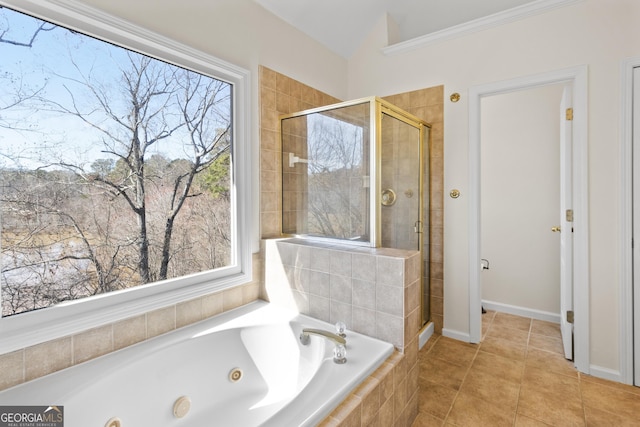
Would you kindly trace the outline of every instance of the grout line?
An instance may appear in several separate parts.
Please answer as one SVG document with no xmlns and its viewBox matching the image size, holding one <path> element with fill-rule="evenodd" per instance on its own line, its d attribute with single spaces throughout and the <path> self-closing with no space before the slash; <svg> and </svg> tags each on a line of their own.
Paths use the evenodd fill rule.
<svg viewBox="0 0 640 427">
<path fill-rule="evenodd" d="M 584 425 L 587 426 L 587 417 L 586 410 L 583 393 L 582 390 L 582 380 L 580 371 L 576 371 L 578 372 L 578 384 L 580 396 L 580 399 L 583 413 Z"/>
<path fill-rule="evenodd" d="M 447 420 L 459 395 L 461 390 L 468 375 L 479 353 L 482 341 L 476 347 L 474 355 L 469 364 L 458 389 L 447 412 L 443 421 L 443 425 L 447 424 Z M 495 315 L 491 320 L 491 321 L 487 330 L 489 329 L 495 317 Z M 449 423 L 450 425 L 454 424 Z"/>
<path fill-rule="evenodd" d="M 458 389 L 453 400 L 446 415 L 445 414 L 444 423 L 446 424 L 448 418 L 452 410 L 455 403 L 459 396 L 461 390 L 475 360 L 478 354 L 480 346 L 478 344 L 478 347 L 465 373 Z"/>
<path fill-rule="evenodd" d="M 518 386 L 518 395 L 516 403 L 514 419 L 514 427 L 517 421 L 518 415 L 518 411 L 520 403 L 520 399 L 522 391 L 522 388 L 528 355 L 529 349 L 529 341 L 532 333 L 533 325 L 533 319 L 530 319 L 529 331 L 528 332 L 527 342 L 525 348 L 522 368 L 520 380 Z"/>
</svg>

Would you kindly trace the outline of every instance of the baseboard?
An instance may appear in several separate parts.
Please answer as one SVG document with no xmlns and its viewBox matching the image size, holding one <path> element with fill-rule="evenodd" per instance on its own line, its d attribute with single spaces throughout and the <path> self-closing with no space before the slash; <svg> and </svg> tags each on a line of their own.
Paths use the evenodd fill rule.
<svg viewBox="0 0 640 427">
<path fill-rule="evenodd" d="M 471 342 L 470 336 L 469 333 L 464 333 L 462 332 L 449 329 L 443 328 L 442 333 L 443 336 L 461 341 L 466 342 Z"/>
<path fill-rule="evenodd" d="M 559 324 L 561 319 L 560 314 L 522 307 L 490 301 L 482 300 L 482 305 L 485 309 L 516 315 Z"/>
<path fill-rule="evenodd" d="M 589 375 L 600 378 L 620 383 L 624 383 L 622 375 L 620 371 L 602 367 L 594 365 L 590 365 L 589 369 L 590 369 Z"/>
<path fill-rule="evenodd" d="M 433 334 L 434 332 L 434 326 L 433 322 L 430 322 L 420 331 L 419 336 L 419 349 L 422 349 L 423 347 Z"/>
</svg>

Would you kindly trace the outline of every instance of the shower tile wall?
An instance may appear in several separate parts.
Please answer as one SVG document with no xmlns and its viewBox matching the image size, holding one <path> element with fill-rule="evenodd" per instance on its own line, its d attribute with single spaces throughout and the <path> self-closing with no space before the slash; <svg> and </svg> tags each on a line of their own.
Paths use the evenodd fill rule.
<svg viewBox="0 0 640 427">
<path fill-rule="evenodd" d="M 307 147 L 307 120 L 292 119 L 282 124 L 282 133 L 281 160 L 285 166 L 282 170 L 282 190 L 283 194 L 282 201 L 282 233 L 287 234 L 293 234 L 308 233 L 306 220 L 308 213 L 308 192 L 303 190 L 308 186 L 307 164 L 300 162 L 291 167 L 287 167 L 289 152 L 305 160 L 309 158 Z"/>
<path fill-rule="evenodd" d="M 380 419 L 396 420 L 383 425 L 411 426 L 417 414 L 418 378 L 419 374 L 418 357 L 418 336 L 420 325 L 420 252 L 383 248 L 355 248 L 350 246 L 319 243 L 301 239 L 269 239 L 263 241 L 262 253 L 265 257 L 265 291 L 270 301 L 297 309 L 301 312 L 332 323 L 343 320 L 350 329 L 393 343 L 400 352 L 396 356 L 398 364 L 393 368 L 393 390 L 388 389 L 376 408 L 369 416 L 378 413 Z M 344 426 L 369 425 L 361 422 L 363 396 L 360 388 L 353 393 L 321 425 Z M 380 383 L 377 378 L 368 378 L 375 384 Z M 363 399 L 368 401 L 377 393 Z"/>
<path fill-rule="evenodd" d="M 281 236 L 282 208 L 281 204 L 282 196 L 282 152 L 279 139 L 279 116 L 339 102 L 340 100 L 260 65 L 259 70 L 260 100 L 260 205 L 261 236 L 265 238 Z M 288 188 L 296 188 L 296 176 L 288 176 Z M 302 166 L 298 164 L 295 173 L 302 172 Z"/>
<path fill-rule="evenodd" d="M 331 323 L 344 320 L 349 329 L 390 342 L 400 351 L 407 352 L 409 348 L 417 350 L 417 337 L 419 329 L 420 252 L 395 249 L 362 248 L 356 251 L 351 246 L 322 244 L 301 239 L 264 240 L 265 264 L 265 282 L 269 300 Z"/>
<path fill-rule="evenodd" d="M 260 198 L 261 234 L 262 238 L 281 237 L 282 208 L 280 203 L 282 174 L 278 116 L 339 102 L 340 100 L 310 87 L 264 66 L 259 66 L 260 103 Z M 431 124 L 428 166 L 424 168 L 427 175 L 423 178 L 425 187 L 429 189 L 429 198 L 425 198 L 425 209 L 429 209 L 429 239 L 425 239 L 424 252 L 430 256 L 423 267 L 424 282 L 429 284 L 430 317 L 437 333 L 442 332 L 443 314 L 443 172 L 444 86 L 437 86 L 385 97 L 384 99 Z"/>
</svg>

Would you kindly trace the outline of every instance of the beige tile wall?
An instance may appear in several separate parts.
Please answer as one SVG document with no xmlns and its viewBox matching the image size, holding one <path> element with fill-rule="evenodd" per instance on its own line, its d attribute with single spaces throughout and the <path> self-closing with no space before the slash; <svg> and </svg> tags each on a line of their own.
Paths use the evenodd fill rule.
<svg viewBox="0 0 640 427">
<path fill-rule="evenodd" d="M 77 334 L 46 342 L 6 354 L 0 355 L 0 390 L 8 388 L 78 364 L 159 335 L 232 309 L 259 299 L 262 277 L 262 267 L 259 254 L 255 254 L 253 258 L 254 279 L 251 283 L 223 291 L 207 295 L 120 321 L 82 332 Z"/>
<path fill-rule="evenodd" d="M 260 103 L 260 212 L 261 234 L 262 238 L 281 237 L 282 199 L 282 158 L 279 137 L 279 116 L 339 102 L 340 100 L 263 66 L 259 66 Z"/>
<path fill-rule="evenodd" d="M 261 236 L 265 238 L 280 237 L 282 210 L 281 203 L 282 161 L 279 138 L 278 116 L 339 102 L 339 100 L 266 67 L 260 66 L 259 71 L 260 99 L 260 193 Z M 384 99 L 426 121 L 431 124 L 429 154 L 429 177 L 424 181 L 429 183 L 429 242 L 425 249 L 429 255 L 429 263 L 423 270 L 426 275 L 425 282 L 430 284 L 430 313 L 436 332 L 441 333 L 443 321 L 443 207 L 444 181 L 443 177 L 444 111 L 444 86 L 437 86 L 385 97 Z"/>
<path fill-rule="evenodd" d="M 302 120 L 295 118 L 283 122 L 281 127 L 282 137 L 281 147 L 282 161 L 285 166 L 282 170 L 283 177 L 282 184 L 282 232 L 288 234 L 307 233 L 306 226 L 302 220 L 307 214 L 307 192 L 302 190 L 307 188 L 307 165 L 300 163 L 295 164 L 293 168 L 287 168 L 286 164 L 288 161 L 288 153 L 293 153 L 299 157 L 304 159 L 308 159 L 306 139 L 307 130 L 306 125 L 306 120 Z"/>
<path fill-rule="evenodd" d="M 392 343 L 399 351 L 405 352 L 408 346 L 416 346 L 419 326 L 420 252 L 383 248 L 356 248 L 350 245 L 326 244 L 299 239 L 264 240 L 266 299 L 330 323 L 344 321 L 349 329 Z"/>
<path fill-rule="evenodd" d="M 381 370 L 386 372 L 393 371 L 392 379 L 388 381 L 375 377 L 369 378 L 336 409 L 323 425 L 364 426 L 375 420 L 385 425 L 410 426 L 418 413 L 418 336 L 420 325 L 420 252 L 383 248 L 359 248 L 336 244 L 326 244 L 299 239 L 268 239 L 263 242 L 266 299 L 331 323 L 344 320 L 349 329 L 393 343 L 398 351 L 392 358 L 393 369 Z M 380 389 L 379 382 L 387 384 L 391 381 L 393 386 Z"/>
<path fill-rule="evenodd" d="M 418 381 L 419 377 L 417 364 L 409 369 L 406 361 L 407 356 L 395 351 L 383 364 L 352 393 L 326 418 L 318 426 L 323 427 L 356 427 L 387 426 L 410 427 L 418 415 Z"/>
</svg>

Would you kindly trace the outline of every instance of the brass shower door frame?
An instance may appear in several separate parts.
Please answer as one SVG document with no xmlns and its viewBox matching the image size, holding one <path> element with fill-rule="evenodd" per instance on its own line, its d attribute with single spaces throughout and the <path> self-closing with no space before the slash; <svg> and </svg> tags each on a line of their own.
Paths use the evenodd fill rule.
<svg viewBox="0 0 640 427">
<path fill-rule="evenodd" d="M 282 135 L 282 121 L 288 119 L 367 103 L 369 104 L 369 165 L 370 188 L 369 197 L 369 242 L 359 242 L 313 236 L 301 236 L 313 240 L 328 240 L 358 246 L 381 247 L 381 208 L 382 204 L 381 195 L 381 156 L 382 132 L 381 125 L 383 113 L 393 117 L 419 130 L 419 216 L 419 249 L 423 259 L 423 209 L 424 197 L 423 193 L 424 147 L 424 138 L 427 128 L 431 128 L 430 124 L 386 101 L 376 96 L 371 96 L 314 108 L 279 116 L 280 150 L 282 161 L 284 165 L 284 159 Z M 284 233 L 283 214 L 280 218 L 282 236 L 289 237 L 294 235 Z"/>
</svg>

